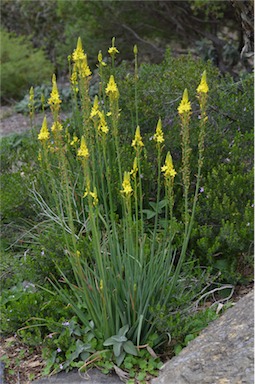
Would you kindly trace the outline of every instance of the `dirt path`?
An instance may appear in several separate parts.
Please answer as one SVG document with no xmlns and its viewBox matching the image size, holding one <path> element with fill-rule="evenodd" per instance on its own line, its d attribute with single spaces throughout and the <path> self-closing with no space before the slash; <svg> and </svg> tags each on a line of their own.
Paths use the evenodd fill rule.
<svg viewBox="0 0 255 384">
<path fill-rule="evenodd" d="M 9 106 L 0 106 L 0 138 L 16 133 L 17 134 L 27 131 L 31 128 L 31 124 L 29 115 L 24 115 L 20 113 L 15 112 L 14 108 Z M 39 130 L 42 124 L 43 118 L 44 117 L 43 112 L 35 115 L 35 125 Z M 46 114 L 48 122 L 49 124 L 52 120 L 51 113 L 48 111 Z M 67 116 L 63 114 L 62 118 L 65 119 Z"/>
</svg>

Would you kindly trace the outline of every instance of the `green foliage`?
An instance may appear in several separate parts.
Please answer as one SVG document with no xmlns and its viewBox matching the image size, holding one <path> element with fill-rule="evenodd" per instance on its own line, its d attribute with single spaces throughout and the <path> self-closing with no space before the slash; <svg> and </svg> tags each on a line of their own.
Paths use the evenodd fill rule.
<svg viewBox="0 0 255 384">
<path fill-rule="evenodd" d="M 197 223 L 194 232 L 193 244 L 200 258 L 202 263 L 211 265 L 220 270 L 222 274 L 222 278 L 234 284 L 246 276 L 247 280 L 253 275 L 253 257 L 252 253 L 253 235 L 253 197 L 251 192 L 253 187 L 253 168 L 251 163 L 252 151 L 253 134 L 237 132 L 234 139 L 230 144 L 225 139 L 222 143 L 222 148 L 226 147 L 228 152 L 228 156 L 225 161 L 214 167 L 207 175 L 204 179 L 203 190 L 199 197 L 199 202 L 197 210 Z M 240 163 L 241 150 L 243 159 Z"/>
<path fill-rule="evenodd" d="M 94 323 L 90 322 L 90 327 L 83 328 L 77 321 L 77 318 L 73 317 L 67 321 L 63 318 L 58 322 L 50 320 L 47 321 L 47 328 L 48 334 L 45 338 L 43 356 L 46 361 L 46 366 L 43 372 L 44 376 L 50 373 L 55 373 L 62 370 L 68 371 L 74 368 L 81 368 L 92 353 L 96 351 L 97 342 L 92 331 Z"/>
<path fill-rule="evenodd" d="M 5 31 L 6 30 L 1 29 L 1 48 L 0 52 L 1 66 L 1 99 L 8 101 L 12 99 L 17 100 L 23 96 L 25 91 L 30 88 L 30 86 L 42 83 L 49 79 L 54 68 L 46 58 L 43 50 L 38 49 L 34 49 L 32 45 L 26 37 L 18 37 Z"/>
<path fill-rule="evenodd" d="M 46 292 L 39 291 L 35 286 L 35 285 L 27 281 L 23 281 L 18 283 L 8 290 L 3 290 L 1 296 L 1 333 L 8 334 L 15 333 L 20 328 L 29 325 L 29 320 L 35 317 L 55 317 L 56 321 L 60 317 L 62 312 L 64 309 L 63 305 L 53 295 Z M 41 342 L 43 333 L 38 327 L 34 327 L 24 334 L 23 333 L 24 338 L 28 344 L 35 345 Z"/>
<path fill-rule="evenodd" d="M 106 346 L 113 346 L 113 349 L 114 355 L 116 359 L 117 365 L 120 366 L 124 359 L 126 355 L 126 354 L 130 354 L 134 356 L 137 356 L 137 350 L 134 345 L 131 341 L 127 339 L 126 334 L 127 333 L 129 329 L 129 325 L 126 325 L 120 329 L 117 334 L 117 335 L 112 336 L 104 341 L 103 345 Z"/>
<path fill-rule="evenodd" d="M 35 112 L 39 112 L 43 109 L 45 110 L 49 110 L 49 106 L 47 102 L 48 98 L 49 100 L 51 90 L 51 86 L 43 85 L 39 86 L 34 87 L 34 108 Z M 63 110 L 70 109 L 71 93 L 71 91 L 69 87 L 64 87 L 59 90 L 61 101 L 62 99 L 62 108 Z M 19 101 L 19 102 L 15 104 L 15 111 L 20 113 L 27 114 L 29 113 L 29 93 L 26 93 L 23 99 Z M 43 106 L 42 104 L 42 97 L 44 101 Z"/>
<path fill-rule="evenodd" d="M 218 318 L 219 316 L 216 312 L 215 308 L 211 307 L 205 309 L 195 310 L 191 314 L 186 311 L 180 311 L 168 317 L 165 326 L 168 330 L 171 340 L 171 346 L 176 356 L 180 353 L 183 348 L 187 346 L 189 342 L 196 338 L 203 329 L 212 321 Z"/>
<path fill-rule="evenodd" d="M 205 154 L 202 184 L 202 192 L 199 196 L 195 227 L 193 231 L 190 247 L 199 258 L 202 264 L 214 266 L 221 271 L 223 280 L 230 282 L 240 281 L 246 274 L 247 280 L 251 278 L 253 266 L 252 255 L 253 231 L 252 205 L 253 197 L 252 189 L 253 177 L 253 146 L 252 142 L 253 122 L 253 76 L 249 74 L 245 75 L 236 82 L 229 76 L 221 78 L 217 69 L 209 62 L 205 65 L 201 59 L 195 59 L 190 56 L 173 57 L 169 52 L 162 63 L 158 65 L 143 64 L 139 72 L 138 92 L 139 98 L 139 122 L 142 134 L 150 138 L 153 136 L 152 122 L 156 125 L 158 115 L 162 116 L 162 121 L 166 142 L 165 148 L 171 145 L 171 152 L 178 169 L 180 165 L 181 149 L 180 147 L 177 108 L 183 89 L 183 84 L 190 84 L 189 95 L 195 100 L 194 91 L 200 75 L 204 67 L 206 68 L 210 93 L 208 104 L 208 122 L 205 141 Z M 122 110 L 122 124 L 121 129 L 124 137 L 132 136 L 135 125 L 135 105 L 134 94 L 131 90 L 133 85 L 133 78 L 130 74 L 125 77 L 124 73 L 125 63 L 117 70 L 118 82 L 123 97 L 121 106 Z M 197 172 L 194 160 L 197 151 L 194 145 L 197 137 L 197 122 L 194 118 L 191 122 L 190 137 L 192 148 L 191 167 L 193 175 Z M 156 187 L 151 178 L 156 174 L 153 166 L 147 165 L 143 173 L 148 194 L 152 194 Z M 175 206 L 181 218 L 183 207 L 181 202 L 182 196 L 181 191 L 176 190 Z M 148 160 L 156 157 L 152 139 L 147 151 Z M 193 102 L 193 114 L 199 119 L 196 102 Z M 150 208 L 144 212 L 150 216 L 155 214 Z M 181 183 L 180 177 L 177 173 L 177 183 Z"/>
</svg>

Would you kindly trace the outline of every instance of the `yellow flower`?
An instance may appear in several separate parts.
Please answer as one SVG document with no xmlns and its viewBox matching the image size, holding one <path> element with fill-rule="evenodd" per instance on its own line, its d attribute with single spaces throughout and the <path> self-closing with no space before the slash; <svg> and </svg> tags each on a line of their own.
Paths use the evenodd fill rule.
<svg viewBox="0 0 255 384">
<path fill-rule="evenodd" d="M 60 131 L 64 130 L 63 129 L 63 127 L 60 122 L 56 121 L 58 122 L 54 122 L 51 128 L 51 131 L 54 133 Z"/>
<path fill-rule="evenodd" d="M 73 69 L 70 80 L 72 85 L 76 86 L 78 84 L 77 73 L 77 68 L 76 64 L 74 64 Z"/>
<path fill-rule="evenodd" d="M 106 66 L 107 65 L 103 60 L 102 52 L 100 51 L 99 51 L 98 56 L 98 60 L 99 64 L 102 64 L 100 65 Z"/>
<path fill-rule="evenodd" d="M 47 120 L 45 116 L 43 122 L 42 127 L 39 134 L 38 135 L 38 139 L 42 141 L 44 141 L 45 139 L 45 141 L 49 139 L 50 135 L 50 134 L 47 127 Z"/>
<path fill-rule="evenodd" d="M 119 191 L 122 193 L 126 195 L 126 196 L 130 196 L 133 190 L 131 186 L 130 179 L 130 173 L 125 171 L 124 174 L 124 179 L 122 184 L 123 190 Z"/>
<path fill-rule="evenodd" d="M 108 53 L 112 56 L 114 57 L 115 54 L 119 53 L 118 49 L 116 48 L 114 44 L 115 44 L 115 37 L 113 37 L 112 40 L 112 46 L 108 49 Z"/>
<path fill-rule="evenodd" d="M 48 100 L 48 104 L 52 107 L 53 110 L 58 110 L 60 105 L 62 101 L 60 99 L 59 95 L 56 81 L 56 77 L 55 74 L 53 74 L 52 79 L 52 91 Z"/>
<path fill-rule="evenodd" d="M 174 178 L 177 173 L 176 172 L 174 169 L 172 159 L 170 152 L 168 152 L 166 157 L 165 164 L 165 165 L 161 167 L 161 170 L 164 174 L 165 178 L 171 177 Z"/>
<path fill-rule="evenodd" d="M 209 88 L 208 87 L 206 77 L 206 70 L 205 70 L 202 75 L 201 81 L 198 87 L 197 88 L 197 93 L 208 93 Z"/>
<path fill-rule="evenodd" d="M 88 148 L 87 147 L 84 136 L 82 136 L 81 140 L 81 144 L 79 149 L 78 150 L 77 156 L 79 157 L 83 157 L 87 159 L 89 156 Z"/>
<path fill-rule="evenodd" d="M 87 63 L 87 56 L 86 53 L 84 59 L 80 60 L 80 63 L 78 64 L 79 74 L 81 78 L 87 77 L 91 75 L 92 73 Z"/>
<path fill-rule="evenodd" d="M 87 188 L 83 196 L 83 198 L 87 197 L 89 194 L 93 199 L 93 204 L 95 207 L 98 203 L 98 200 L 97 191 L 96 187 L 94 187 L 94 191 L 93 192 L 88 190 Z"/>
<path fill-rule="evenodd" d="M 78 138 L 76 135 L 74 135 L 72 141 L 70 143 L 71 146 L 74 146 L 76 142 L 78 142 L 79 139 Z"/>
<path fill-rule="evenodd" d="M 107 121 L 106 123 L 104 112 L 100 112 L 99 110 L 100 122 L 98 126 L 98 130 L 100 133 L 100 131 L 106 134 L 107 134 L 109 130 L 107 125 Z"/>
<path fill-rule="evenodd" d="M 133 167 L 130 173 L 130 174 L 135 180 L 136 175 L 138 171 L 137 157 L 136 156 L 133 163 Z"/>
<path fill-rule="evenodd" d="M 164 142 L 164 138 L 162 129 L 162 125 L 161 118 L 159 118 L 156 129 L 156 132 L 154 136 L 154 140 L 158 143 L 160 144 Z"/>
<path fill-rule="evenodd" d="M 111 97 L 112 96 L 114 98 L 118 98 L 119 96 L 119 92 L 113 75 L 111 75 L 107 86 L 106 89 L 106 94 Z"/>
<path fill-rule="evenodd" d="M 116 53 L 120 53 L 119 52 L 116 47 L 111 47 L 108 49 L 108 53 L 111 55 L 115 55 Z"/>
<path fill-rule="evenodd" d="M 99 115 L 100 111 L 99 110 L 99 105 L 98 98 L 99 97 L 95 96 L 93 106 L 91 110 L 90 117 L 91 118 L 92 118 Z"/>
<path fill-rule="evenodd" d="M 141 127 L 137 126 L 134 140 L 132 142 L 132 146 L 135 147 L 140 147 L 144 146 L 143 141 L 142 143 L 142 138 L 140 132 L 140 128 Z"/>
<path fill-rule="evenodd" d="M 78 62 L 77 61 L 85 59 L 86 56 L 85 56 L 82 46 L 81 38 L 79 37 L 77 42 L 77 46 L 72 55 L 72 58 L 74 62 Z"/>
<path fill-rule="evenodd" d="M 187 87 L 184 91 L 182 99 L 180 104 L 178 108 L 178 111 L 180 115 L 186 112 L 190 112 L 191 110 L 191 105 L 188 99 L 188 92 Z"/>
<path fill-rule="evenodd" d="M 103 60 L 103 58 L 101 50 L 100 50 L 98 54 L 98 61 L 100 64 Z"/>
</svg>

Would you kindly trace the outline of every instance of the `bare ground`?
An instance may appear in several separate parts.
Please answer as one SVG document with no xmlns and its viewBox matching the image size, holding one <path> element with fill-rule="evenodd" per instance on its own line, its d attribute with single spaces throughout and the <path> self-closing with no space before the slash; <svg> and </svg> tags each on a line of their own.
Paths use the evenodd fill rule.
<svg viewBox="0 0 255 384">
<path fill-rule="evenodd" d="M 23 133 L 31 129 L 31 124 L 39 129 L 40 129 L 44 117 L 44 113 L 37 113 L 35 117 L 34 122 L 31 122 L 29 115 L 24 115 L 20 113 L 15 112 L 14 107 L 8 106 L 0 106 L 0 138 L 11 135 L 12 134 L 16 134 Z M 52 118 L 51 113 L 47 110 L 46 114 L 48 122 L 52 122 Z M 63 119 L 67 116 L 65 114 L 60 114 Z"/>
</svg>

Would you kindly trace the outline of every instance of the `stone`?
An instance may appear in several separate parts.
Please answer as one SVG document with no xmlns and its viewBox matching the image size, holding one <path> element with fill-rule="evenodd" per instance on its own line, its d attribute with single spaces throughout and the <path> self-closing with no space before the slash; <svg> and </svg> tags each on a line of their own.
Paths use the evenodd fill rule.
<svg viewBox="0 0 255 384">
<path fill-rule="evenodd" d="M 34 384 L 119 384 L 123 383 L 116 374 L 110 374 L 106 375 L 102 374 L 98 369 L 94 368 L 87 372 L 79 374 L 80 373 L 76 370 L 67 373 L 63 372 L 57 374 L 50 377 L 45 377 L 32 382 Z"/>
<path fill-rule="evenodd" d="M 188 346 L 182 350 L 180 354 L 169 361 L 162 368 L 158 378 L 152 379 L 151 384 L 254 384 L 254 290 L 244 297 L 239 300 L 233 307 L 229 309 L 218 319 L 213 322 L 205 329 L 201 333 L 197 338 L 190 342 Z"/>
<path fill-rule="evenodd" d="M 4 374 L 5 364 L 2 362 L 0 362 L 0 384 L 4 384 Z"/>
</svg>

